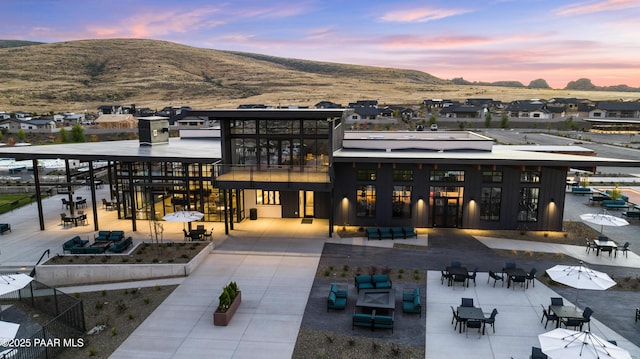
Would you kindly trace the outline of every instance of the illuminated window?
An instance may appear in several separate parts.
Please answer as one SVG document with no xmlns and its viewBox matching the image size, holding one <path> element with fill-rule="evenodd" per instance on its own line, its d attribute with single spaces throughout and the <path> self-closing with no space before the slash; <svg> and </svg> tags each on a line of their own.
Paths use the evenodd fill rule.
<svg viewBox="0 0 640 359">
<path fill-rule="evenodd" d="M 392 217 L 397 218 L 411 218 L 411 196 L 412 186 L 393 186 L 392 201 Z"/>
<path fill-rule="evenodd" d="M 536 171 L 525 171 L 521 172 L 520 182 L 523 183 L 539 183 L 540 181 L 540 172 Z"/>
<path fill-rule="evenodd" d="M 375 217 L 376 213 L 376 189 L 375 185 L 366 185 L 357 190 L 356 196 L 357 199 L 356 204 L 356 213 L 357 217 Z"/>
<path fill-rule="evenodd" d="M 501 171 L 483 171 L 482 174 L 482 182 L 489 183 L 501 183 L 502 181 L 502 177 L 503 175 Z"/>
<path fill-rule="evenodd" d="M 280 196 L 279 191 L 256 189 L 256 205 L 280 205 Z"/>
<path fill-rule="evenodd" d="M 436 170 L 431 172 L 430 177 L 430 181 L 443 182 L 464 182 L 464 171 L 448 171 Z"/>
</svg>

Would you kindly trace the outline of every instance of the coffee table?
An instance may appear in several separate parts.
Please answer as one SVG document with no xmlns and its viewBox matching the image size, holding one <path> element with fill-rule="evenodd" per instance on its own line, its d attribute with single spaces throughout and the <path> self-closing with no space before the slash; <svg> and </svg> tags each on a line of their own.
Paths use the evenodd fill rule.
<svg viewBox="0 0 640 359">
<path fill-rule="evenodd" d="M 357 307 L 372 308 L 394 310 L 395 308 L 395 289 L 390 288 L 388 289 L 363 289 L 359 292 L 356 304 Z"/>
</svg>

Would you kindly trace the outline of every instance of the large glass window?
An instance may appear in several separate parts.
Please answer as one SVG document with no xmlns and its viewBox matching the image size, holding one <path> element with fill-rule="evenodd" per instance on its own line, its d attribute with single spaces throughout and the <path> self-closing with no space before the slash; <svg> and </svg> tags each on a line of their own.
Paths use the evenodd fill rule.
<svg viewBox="0 0 640 359">
<path fill-rule="evenodd" d="M 376 179 L 376 170 L 374 169 L 364 169 L 360 170 L 357 170 L 357 174 L 356 174 L 358 182 L 359 181 L 375 181 Z"/>
<path fill-rule="evenodd" d="M 539 183 L 540 181 L 540 172 L 536 171 L 522 171 L 521 174 L 520 182 L 523 183 Z"/>
<path fill-rule="evenodd" d="M 501 187 L 483 187 L 481 190 L 480 217 L 481 220 L 498 221 L 500 220 L 501 200 Z"/>
<path fill-rule="evenodd" d="M 413 181 L 413 170 L 394 170 L 393 173 L 393 180 L 396 181 Z"/>
<path fill-rule="evenodd" d="M 392 217 L 397 218 L 411 218 L 411 196 L 412 186 L 393 186 L 392 201 Z"/>
<path fill-rule="evenodd" d="M 430 181 L 443 182 L 464 182 L 464 171 L 453 171 L 435 170 L 430 172 Z"/>
<path fill-rule="evenodd" d="M 375 217 L 376 213 L 376 189 L 375 185 L 364 185 L 357 191 L 356 196 L 357 199 L 356 212 L 357 217 Z"/>
<path fill-rule="evenodd" d="M 537 221 L 538 213 L 538 208 L 539 188 L 535 187 L 525 187 L 520 189 L 520 194 L 518 212 L 518 221 L 533 222 Z"/>
<path fill-rule="evenodd" d="M 280 196 L 279 191 L 256 189 L 256 205 L 280 205 Z"/>
<path fill-rule="evenodd" d="M 502 177 L 503 175 L 501 171 L 483 171 L 482 174 L 482 182 L 489 183 L 501 183 L 502 181 Z"/>
</svg>

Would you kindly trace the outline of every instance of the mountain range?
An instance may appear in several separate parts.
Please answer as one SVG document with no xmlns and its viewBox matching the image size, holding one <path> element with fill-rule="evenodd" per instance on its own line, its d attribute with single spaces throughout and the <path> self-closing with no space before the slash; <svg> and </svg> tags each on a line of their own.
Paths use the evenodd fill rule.
<svg viewBox="0 0 640 359">
<path fill-rule="evenodd" d="M 94 111 L 97 106 L 107 104 L 132 104 L 153 108 L 161 108 L 168 105 L 182 105 L 197 108 L 236 108 L 239 104 L 256 103 L 287 106 L 311 106 L 320 101 L 326 100 L 344 104 L 363 99 L 374 99 L 386 104 L 418 104 L 424 99 L 433 98 L 464 99 L 472 97 L 492 98 L 505 101 L 532 98 L 573 97 L 595 99 L 637 98 L 639 89 L 622 86 L 610 88 L 597 87 L 586 78 L 569 83 L 564 90 L 551 90 L 543 79 L 534 80 L 527 86 L 515 81 L 488 83 L 468 82 L 462 79 L 444 80 L 420 71 L 302 60 L 249 53 L 198 48 L 165 41 L 141 39 L 101 39 L 46 43 L 0 39 L 0 110 L 9 111 L 21 110 L 41 113 L 55 111 Z"/>
</svg>

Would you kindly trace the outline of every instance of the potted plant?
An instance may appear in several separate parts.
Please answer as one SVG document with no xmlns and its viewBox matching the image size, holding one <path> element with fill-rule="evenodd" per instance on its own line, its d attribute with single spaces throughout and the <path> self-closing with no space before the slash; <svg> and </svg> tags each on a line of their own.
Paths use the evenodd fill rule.
<svg viewBox="0 0 640 359">
<path fill-rule="evenodd" d="M 236 282 L 232 281 L 224 287 L 219 297 L 219 304 L 213 315 L 214 325 L 225 326 L 229 323 L 235 313 L 241 302 L 241 291 L 239 290 Z"/>
</svg>

